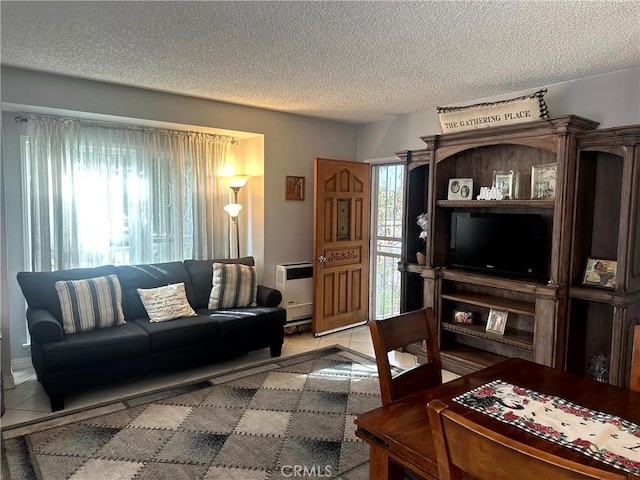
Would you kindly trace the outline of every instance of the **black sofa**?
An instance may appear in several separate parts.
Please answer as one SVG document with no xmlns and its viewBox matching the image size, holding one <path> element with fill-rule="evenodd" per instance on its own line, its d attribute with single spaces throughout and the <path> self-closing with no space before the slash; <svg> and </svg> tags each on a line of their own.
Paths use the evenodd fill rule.
<svg viewBox="0 0 640 480">
<path fill-rule="evenodd" d="M 283 297 L 278 290 L 258 285 L 257 306 L 215 310 L 207 310 L 212 283 L 213 262 L 254 265 L 253 256 L 231 260 L 187 260 L 180 262 L 126 266 L 107 265 L 94 268 L 75 269 L 52 272 L 19 272 L 17 278 L 28 305 L 26 316 L 31 337 L 31 356 L 36 373 L 50 399 L 52 411 L 63 409 L 65 394 L 96 386 L 155 372 L 208 363 L 268 347 L 272 356 L 280 356 L 284 337 L 285 309 L 278 307 Z M 116 274 L 122 289 L 122 308 L 126 324 L 65 335 L 62 320 L 62 312 L 55 283 L 60 280 L 78 280 Z M 188 302 L 198 315 L 151 324 L 136 288 L 152 288 L 184 282 Z"/>
</svg>

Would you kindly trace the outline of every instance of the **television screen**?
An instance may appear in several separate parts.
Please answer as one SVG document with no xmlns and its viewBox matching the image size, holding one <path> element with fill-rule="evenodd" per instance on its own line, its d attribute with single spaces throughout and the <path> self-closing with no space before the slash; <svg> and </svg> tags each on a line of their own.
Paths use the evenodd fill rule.
<svg viewBox="0 0 640 480">
<path fill-rule="evenodd" d="M 542 216 L 535 214 L 514 214 L 466 213 L 452 212 L 449 266 L 506 276 L 521 277 L 543 280 L 548 277 L 548 256 L 550 244 L 545 235 Z"/>
</svg>

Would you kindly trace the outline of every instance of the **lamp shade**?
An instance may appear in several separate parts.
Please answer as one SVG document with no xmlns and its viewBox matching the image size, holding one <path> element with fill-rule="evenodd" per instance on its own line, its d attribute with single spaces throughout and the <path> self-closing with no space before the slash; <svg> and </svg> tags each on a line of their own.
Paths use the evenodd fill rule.
<svg viewBox="0 0 640 480">
<path fill-rule="evenodd" d="M 233 218 L 237 217 L 242 209 L 242 205 L 237 203 L 234 203 L 224 206 L 224 210 Z"/>
<path fill-rule="evenodd" d="M 247 182 L 250 178 L 250 176 L 232 176 L 227 178 L 227 182 L 230 188 L 242 188 Z"/>
</svg>

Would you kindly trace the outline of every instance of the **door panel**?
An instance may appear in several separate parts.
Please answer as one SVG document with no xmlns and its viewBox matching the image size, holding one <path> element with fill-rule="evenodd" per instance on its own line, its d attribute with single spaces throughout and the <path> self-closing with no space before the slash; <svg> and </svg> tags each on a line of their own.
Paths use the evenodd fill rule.
<svg viewBox="0 0 640 480">
<path fill-rule="evenodd" d="M 313 333 L 318 334 L 368 321 L 369 224 L 370 192 L 370 165 L 362 163 L 323 159 L 316 159 L 314 182 L 314 204 L 315 208 L 314 231 L 314 308 Z"/>
</svg>

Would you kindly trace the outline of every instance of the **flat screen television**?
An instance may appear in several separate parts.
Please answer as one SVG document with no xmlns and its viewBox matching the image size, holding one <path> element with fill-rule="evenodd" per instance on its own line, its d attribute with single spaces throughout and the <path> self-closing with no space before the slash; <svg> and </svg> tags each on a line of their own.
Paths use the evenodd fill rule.
<svg viewBox="0 0 640 480">
<path fill-rule="evenodd" d="M 453 212 L 451 220 L 451 234 L 449 266 L 507 277 L 531 279 L 542 281 L 548 280 L 548 272 L 550 241 L 546 235 L 542 216 L 537 214 L 520 214 Z"/>
</svg>

